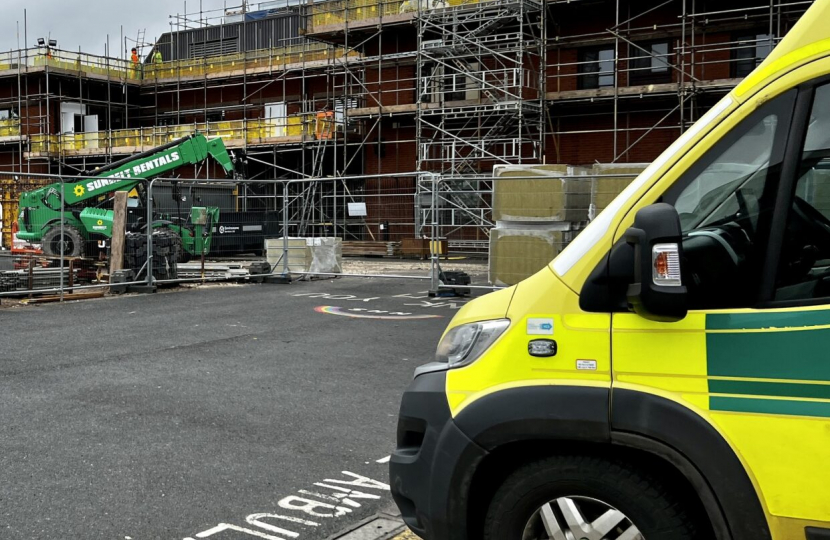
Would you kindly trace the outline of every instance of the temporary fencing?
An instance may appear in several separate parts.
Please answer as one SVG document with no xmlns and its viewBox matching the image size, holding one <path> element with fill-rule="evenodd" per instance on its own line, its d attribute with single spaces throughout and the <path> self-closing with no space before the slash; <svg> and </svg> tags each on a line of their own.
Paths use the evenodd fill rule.
<svg viewBox="0 0 830 540">
<path fill-rule="evenodd" d="M 41 175 L 0 175 L 0 201 L 3 211 L 3 249 L 0 253 L 0 296 L 55 294 L 64 298 L 94 289 L 153 291 L 156 286 L 186 282 L 287 280 L 339 277 L 373 277 L 419 280 L 436 296 L 509 286 L 545 267 L 643 167 L 636 165 L 595 165 L 591 167 L 550 166 L 497 167 L 494 177 L 449 178 L 432 173 L 262 180 L 161 178 L 130 183 L 124 221 L 123 262 L 113 265 L 115 212 L 112 192 L 70 207 L 64 204 L 69 190 L 96 189 L 96 178 Z"/>
</svg>

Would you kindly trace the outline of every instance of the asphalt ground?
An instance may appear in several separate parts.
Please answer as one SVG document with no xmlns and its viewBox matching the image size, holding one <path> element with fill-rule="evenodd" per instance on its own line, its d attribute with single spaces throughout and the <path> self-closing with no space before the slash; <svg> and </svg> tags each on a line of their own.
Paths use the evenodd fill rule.
<svg viewBox="0 0 830 540">
<path fill-rule="evenodd" d="M 464 300 L 427 298 L 424 282 L 354 278 L 279 285 L 214 286 L 189 291 L 0 309 L 0 537 L 4 539 L 200 539 L 323 539 L 380 511 L 394 508 L 388 489 L 387 457 L 394 448 L 398 402 L 416 366 L 430 360 L 440 333 Z"/>
</svg>

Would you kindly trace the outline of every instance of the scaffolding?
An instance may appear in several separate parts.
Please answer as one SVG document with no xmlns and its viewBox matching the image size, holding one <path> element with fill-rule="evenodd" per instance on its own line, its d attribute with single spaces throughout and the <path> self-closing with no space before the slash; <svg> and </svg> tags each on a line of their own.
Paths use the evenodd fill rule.
<svg viewBox="0 0 830 540">
<path fill-rule="evenodd" d="M 655 157 L 653 148 L 641 158 L 637 148 L 647 148 L 649 140 L 669 141 L 682 133 L 702 114 L 760 63 L 809 6 L 811 1 L 717 2 L 698 0 L 670 0 L 636 8 L 637 2 L 608 2 L 608 14 L 597 28 L 568 24 L 585 3 L 578 0 L 549 0 L 550 30 L 546 45 L 549 65 L 547 91 L 549 134 L 553 143 L 547 155 L 549 162 L 568 162 L 569 156 L 563 156 L 560 149 L 568 140 L 603 134 L 610 144 L 598 161 L 621 162 L 649 161 Z"/>
<path fill-rule="evenodd" d="M 218 29 L 219 42 L 194 43 L 195 56 L 135 65 L 123 58 L 41 48 L 0 53 L 0 83 L 10 87 L 0 100 L 0 151 L 6 172 L 75 174 L 196 131 L 224 138 L 227 146 L 248 154 L 252 180 L 325 178 L 291 187 L 292 219 L 304 233 L 369 239 L 381 236 L 379 228 L 342 214 L 345 204 L 369 195 L 415 195 L 405 221 L 414 224 L 409 236 L 424 236 L 429 225 L 437 220 L 441 236 L 484 244 L 492 225 L 492 166 L 499 164 L 536 164 L 636 163 L 650 161 L 764 58 L 809 5 L 810 1 L 758 0 L 670 0 L 654 3 L 624 0 L 301 0 L 174 15 L 169 39 L 191 29 Z M 288 8 L 303 19 L 301 31 L 278 42 L 257 42 L 254 49 L 222 42 L 226 27 L 246 21 L 250 12 L 271 14 Z M 60 104 L 75 102 L 102 115 L 101 129 L 63 130 Z M 279 209 L 284 194 L 272 183 L 259 188 L 247 183 L 240 196 L 244 209 Z M 402 209 L 377 205 L 372 222 L 395 220 Z M 186 175 L 207 174 L 195 168 Z"/>
<path fill-rule="evenodd" d="M 494 164 L 538 163 L 542 159 L 543 136 L 544 78 L 540 75 L 545 72 L 544 39 L 545 28 L 541 2 L 534 0 L 487 0 L 452 2 L 431 7 L 421 6 L 417 13 L 418 39 L 418 105 L 416 114 L 419 170 L 437 173 L 443 177 L 441 199 L 447 203 L 442 221 L 458 229 L 471 225 L 487 230 L 494 225 L 485 215 L 489 205 L 489 172 Z M 419 222 L 423 225 L 432 222 L 426 208 L 421 214 Z"/>
</svg>

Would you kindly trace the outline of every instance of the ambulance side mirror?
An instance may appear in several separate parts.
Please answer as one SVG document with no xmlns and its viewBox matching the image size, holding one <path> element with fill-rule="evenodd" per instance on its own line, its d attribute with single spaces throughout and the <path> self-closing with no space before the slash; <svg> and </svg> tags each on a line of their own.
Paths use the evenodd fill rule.
<svg viewBox="0 0 830 540">
<path fill-rule="evenodd" d="M 635 217 L 634 225 L 625 232 L 625 241 L 634 247 L 634 282 L 629 285 L 627 292 L 627 301 L 634 312 L 647 319 L 664 322 L 677 322 L 687 315 L 687 289 L 684 284 L 683 277 L 682 231 L 678 214 L 673 206 L 663 203 L 656 203 L 638 211 Z"/>
</svg>

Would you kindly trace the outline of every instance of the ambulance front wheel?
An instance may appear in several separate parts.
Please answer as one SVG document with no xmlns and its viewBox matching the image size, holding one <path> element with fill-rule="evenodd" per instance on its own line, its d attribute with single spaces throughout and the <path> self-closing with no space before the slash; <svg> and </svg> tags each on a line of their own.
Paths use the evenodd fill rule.
<svg viewBox="0 0 830 540">
<path fill-rule="evenodd" d="M 701 540 L 708 536 L 696 522 L 686 503 L 672 491 L 672 487 L 662 480 L 623 461 L 588 455 L 564 455 L 544 459 L 521 467 L 509 476 L 495 493 L 487 513 L 484 530 L 484 540 L 552 540 L 565 538 L 579 540 Z"/>
</svg>

